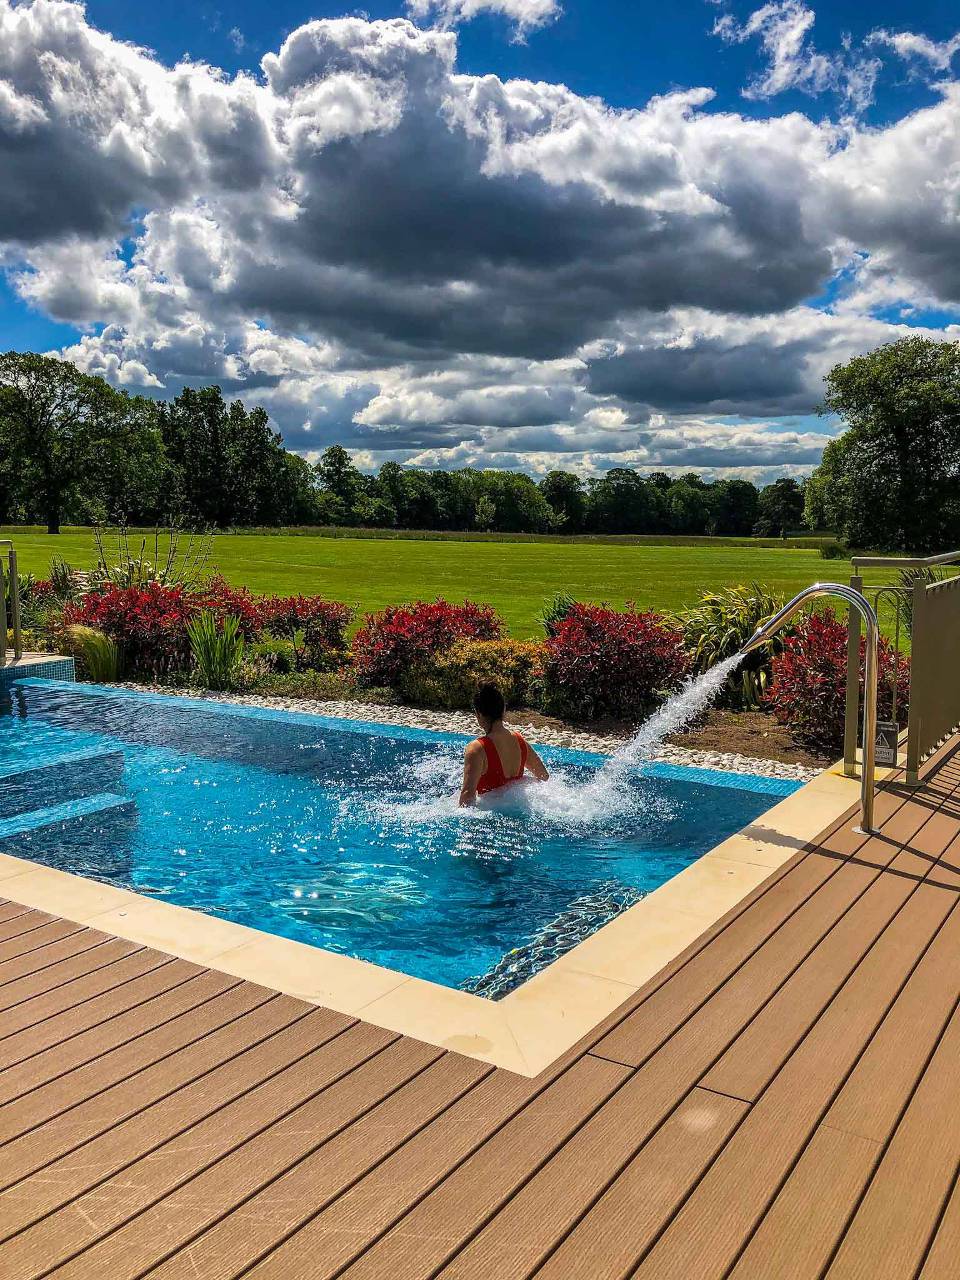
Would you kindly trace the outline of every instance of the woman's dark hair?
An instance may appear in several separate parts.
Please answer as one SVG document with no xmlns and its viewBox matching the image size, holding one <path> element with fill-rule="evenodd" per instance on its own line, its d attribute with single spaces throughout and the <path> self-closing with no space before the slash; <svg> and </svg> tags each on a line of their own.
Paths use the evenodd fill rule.
<svg viewBox="0 0 960 1280">
<path fill-rule="evenodd" d="M 474 696 L 473 704 L 476 712 L 485 718 L 494 721 L 501 719 L 505 711 L 505 701 L 503 695 L 495 683 L 486 683 L 479 686 Z"/>
</svg>

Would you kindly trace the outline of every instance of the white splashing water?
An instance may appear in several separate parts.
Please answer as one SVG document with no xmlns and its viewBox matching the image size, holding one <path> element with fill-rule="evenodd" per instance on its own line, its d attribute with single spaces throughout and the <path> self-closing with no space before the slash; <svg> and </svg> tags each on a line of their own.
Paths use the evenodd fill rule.
<svg viewBox="0 0 960 1280">
<path fill-rule="evenodd" d="M 561 785 L 552 790 L 550 781 L 541 787 L 530 788 L 531 808 L 556 819 L 566 816 L 579 821 L 597 821 L 621 809 L 625 801 L 630 774 L 655 756 L 668 736 L 678 732 L 693 720 L 713 701 L 730 675 L 742 661 L 742 655 L 738 654 L 720 662 L 701 675 L 688 678 L 677 693 L 673 694 L 640 728 L 634 737 L 615 752 L 589 783 L 572 786 L 563 783 L 562 774 L 558 780 Z"/>
<path fill-rule="evenodd" d="M 641 727 L 633 739 L 619 749 L 604 768 L 612 771 L 641 763 L 654 755 L 669 735 L 679 732 L 702 712 L 717 696 L 727 679 L 743 660 L 743 655 L 738 653 L 716 664 L 703 674 L 688 678 L 677 693 L 671 696 Z"/>
<path fill-rule="evenodd" d="M 515 784 L 481 799 L 475 808 L 459 810 L 456 796 L 450 794 L 450 784 L 462 768 L 462 753 L 446 749 L 425 757 L 414 766 L 411 779 L 418 798 L 407 803 L 384 800 L 382 816 L 405 826 L 459 817 L 465 820 L 482 820 L 492 813 L 525 814 L 551 825 L 582 827 L 600 823 L 615 815 L 621 817 L 639 803 L 639 797 L 630 784 L 631 775 L 657 753 L 667 736 L 679 732 L 707 707 L 742 660 L 739 653 L 715 665 L 703 675 L 689 678 L 641 727 L 632 740 L 620 748 L 587 782 L 560 769 L 551 772 L 549 782 Z"/>
</svg>

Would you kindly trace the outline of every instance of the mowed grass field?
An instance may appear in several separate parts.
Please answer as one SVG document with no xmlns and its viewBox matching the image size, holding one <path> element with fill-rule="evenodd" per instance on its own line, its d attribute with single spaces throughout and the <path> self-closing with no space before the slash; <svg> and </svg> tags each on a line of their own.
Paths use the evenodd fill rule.
<svg viewBox="0 0 960 1280">
<path fill-rule="evenodd" d="M 641 608 L 674 611 L 695 603 L 709 590 L 755 580 L 784 598 L 817 580 L 849 581 L 852 566 L 847 560 L 824 561 L 816 548 L 764 545 L 752 540 L 689 544 L 650 540 L 640 543 L 421 540 L 250 533 L 222 535 L 214 538 L 211 563 L 229 582 L 260 592 L 282 594 L 320 594 L 367 611 L 398 603 L 441 596 L 455 602 L 468 598 L 493 605 L 505 618 L 512 634 L 520 638 L 540 634 L 538 614 L 555 593 L 564 591 L 581 600 L 621 606 L 633 600 Z M 91 530 L 71 528 L 54 537 L 38 529 L 6 528 L 0 535 L 15 540 L 21 571 L 47 576 L 52 556 L 58 555 L 78 569 L 96 563 L 96 544 Z M 139 547 L 139 540 L 131 536 L 131 547 Z"/>
</svg>

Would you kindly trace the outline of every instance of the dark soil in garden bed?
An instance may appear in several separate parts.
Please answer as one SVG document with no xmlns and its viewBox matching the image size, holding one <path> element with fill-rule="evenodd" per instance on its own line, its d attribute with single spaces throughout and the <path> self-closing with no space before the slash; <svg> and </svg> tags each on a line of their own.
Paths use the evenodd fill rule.
<svg viewBox="0 0 960 1280">
<path fill-rule="evenodd" d="M 759 711 L 737 712 L 713 709 L 688 731 L 668 738 L 672 744 L 698 750 L 727 752 L 813 767 L 827 766 L 834 761 L 831 757 L 820 756 L 794 744 L 786 727 L 781 725 L 771 716 Z"/>
<path fill-rule="evenodd" d="M 669 736 L 666 740 L 675 745 L 696 750 L 730 753 L 811 767 L 824 767 L 833 763 L 834 757 L 824 757 L 797 746 L 792 740 L 786 727 L 779 725 L 772 716 L 759 711 L 739 712 L 712 709 L 686 732 Z M 530 710 L 515 713 L 524 723 L 561 730 L 573 728 L 590 733 L 616 735 L 632 734 L 637 726 L 620 721 L 608 719 L 574 723 Z"/>
</svg>

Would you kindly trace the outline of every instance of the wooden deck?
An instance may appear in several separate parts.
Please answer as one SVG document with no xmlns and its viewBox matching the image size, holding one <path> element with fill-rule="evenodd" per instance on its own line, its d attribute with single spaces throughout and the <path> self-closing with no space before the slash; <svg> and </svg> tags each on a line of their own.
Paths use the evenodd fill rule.
<svg viewBox="0 0 960 1280">
<path fill-rule="evenodd" d="M 536 1079 L 527 1079 L 7 902 L 0 916 L 0 1277 L 217 1278 L 373 1280 L 642 1277 L 646 1280 L 854 1280 L 955 1280 L 960 1272 L 960 909 L 960 759 L 956 742 L 940 754 L 917 793 L 891 786 L 877 801 L 883 834 L 866 840 L 845 820 L 795 857 L 575 1049 Z"/>
</svg>

